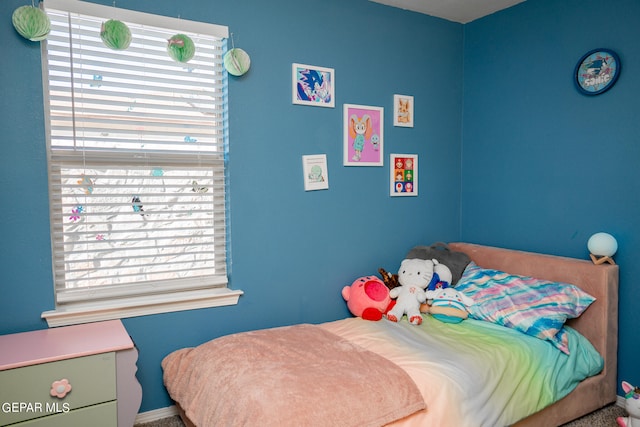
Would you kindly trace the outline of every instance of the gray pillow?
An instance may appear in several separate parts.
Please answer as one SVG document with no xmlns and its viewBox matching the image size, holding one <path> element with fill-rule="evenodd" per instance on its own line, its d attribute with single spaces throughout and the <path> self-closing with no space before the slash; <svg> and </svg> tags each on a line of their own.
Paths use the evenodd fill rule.
<svg viewBox="0 0 640 427">
<path fill-rule="evenodd" d="M 436 259 L 439 263 L 447 266 L 450 270 L 452 274 L 452 281 L 451 286 L 454 286 L 459 280 L 466 267 L 472 259 L 468 255 L 462 252 L 452 251 L 445 242 L 436 242 L 429 246 L 417 246 L 411 249 L 405 258 L 408 259 L 414 258 L 423 259 Z"/>
</svg>

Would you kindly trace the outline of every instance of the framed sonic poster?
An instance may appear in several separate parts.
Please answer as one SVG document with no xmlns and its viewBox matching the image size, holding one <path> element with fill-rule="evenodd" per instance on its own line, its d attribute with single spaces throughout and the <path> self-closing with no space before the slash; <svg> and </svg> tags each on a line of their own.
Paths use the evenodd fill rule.
<svg viewBox="0 0 640 427">
<path fill-rule="evenodd" d="M 335 105 L 335 69 L 304 64 L 292 63 L 292 98 L 293 104 L 311 106 L 328 107 L 333 108 Z"/>
</svg>

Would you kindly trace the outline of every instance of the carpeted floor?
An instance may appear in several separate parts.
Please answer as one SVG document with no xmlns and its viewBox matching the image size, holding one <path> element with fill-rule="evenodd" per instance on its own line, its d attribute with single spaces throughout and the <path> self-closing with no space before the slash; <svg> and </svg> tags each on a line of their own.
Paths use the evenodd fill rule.
<svg viewBox="0 0 640 427">
<path fill-rule="evenodd" d="M 617 427 L 616 418 L 620 416 L 626 416 L 626 411 L 622 408 L 614 404 L 612 404 L 598 411 L 562 426 L 563 427 Z M 138 424 L 134 427 L 185 427 L 178 416 L 175 416 L 147 423 Z M 552 427 L 550 426 L 539 426 L 542 427 Z"/>
<path fill-rule="evenodd" d="M 178 415 L 172 417 L 164 418 L 156 421 L 145 423 L 137 424 L 133 427 L 185 427 Z"/>
<path fill-rule="evenodd" d="M 563 427 L 619 427 L 615 419 L 618 417 L 627 415 L 625 409 L 615 404 L 612 404 L 600 410 L 572 422 L 563 425 Z"/>
</svg>

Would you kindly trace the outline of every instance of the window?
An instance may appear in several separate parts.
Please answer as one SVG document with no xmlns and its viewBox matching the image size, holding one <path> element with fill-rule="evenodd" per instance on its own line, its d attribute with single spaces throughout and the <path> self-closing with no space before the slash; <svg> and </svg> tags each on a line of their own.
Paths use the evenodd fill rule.
<svg viewBox="0 0 640 427">
<path fill-rule="evenodd" d="M 56 309 L 42 314 L 51 326 L 237 303 L 242 291 L 229 289 L 227 285 L 226 128 L 226 80 L 221 61 L 228 35 L 226 27 L 158 16 L 73 0 L 46 0 L 45 9 L 51 21 L 51 31 L 43 48 L 43 66 L 49 173 L 50 212 Z M 131 32 L 131 43 L 125 50 L 113 50 L 102 42 L 100 34 L 102 24 L 112 18 L 125 23 Z M 167 52 L 167 40 L 177 34 L 187 35 L 195 44 L 195 55 L 187 62 L 176 62 Z"/>
</svg>

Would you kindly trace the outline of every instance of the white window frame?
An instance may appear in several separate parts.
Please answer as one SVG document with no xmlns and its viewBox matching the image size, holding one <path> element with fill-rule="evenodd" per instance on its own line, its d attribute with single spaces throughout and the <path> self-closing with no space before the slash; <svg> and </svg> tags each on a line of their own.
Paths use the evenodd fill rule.
<svg viewBox="0 0 640 427">
<path fill-rule="evenodd" d="M 220 280 L 212 286 L 182 288 L 182 284 L 176 286 L 171 282 L 160 282 L 149 285 L 147 291 L 130 293 L 132 288 L 99 290 L 101 297 L 95 300 L 85 300 L 81 297 L 76 301 L 67 302 L 60 304 L 56 296 L 56 309 L 41 313 L 50 326 L 58 326 L 104 320 L 203 308 L 237 304 L 243 290 L 234 290 L 227 287 L 226 276 L 224 281 Z M 110 19 L 114 19 L 173 30 L 177 33 L 184 32 L 187 27 L 190 33 L 206 34 L 228 39 L 228 27 L 161 16 L 74 0 L 44 0 L 44 7 L 48 8 Z M 43 59 L 43 77 L 46 98 L 48 101 L 48 79 L 47 61 Z M 47 120 L 47 138 L 50 139 L 49 108 L 47 103 L 45 109 Z M 52 249 L 55 269 L 55 252 L 53 222 L 52 217 Z M 51 151 L 47 143 L 48 160 L 51 174 Z M 43 42 L 43 58 L 47 56 L 46 46 Z M 50 195 L 52 192 L 51 177 L 50 179 Z M 228 225 L 225 225 L 228 240 Z M 54 283 L 54 292 L 58 293 Z"/>
</svg>

